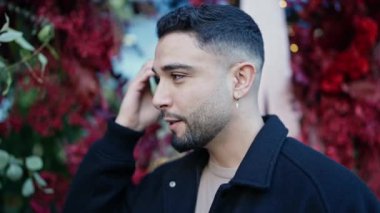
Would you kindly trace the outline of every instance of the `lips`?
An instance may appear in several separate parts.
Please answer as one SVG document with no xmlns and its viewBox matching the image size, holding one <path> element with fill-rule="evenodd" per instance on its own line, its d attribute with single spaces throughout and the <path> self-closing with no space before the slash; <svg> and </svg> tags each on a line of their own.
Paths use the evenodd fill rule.
<svg viewBox="0 0 380 213">
<path fill-rule="evenodd" d="M 182 123 L 182 120 L 175 119 L 165 118 L 163 119 L 168 123 L 171 130 L 177 129 L 176 128 L 181 121 Z"/>
<path fill-rule="evenodd" d="M 168 121 L 169 125 L 171 125 L 175 123 L 179 122 L 181 121 L 169 121 L 169 123 Z"/>
<path fill-rule="evenodd" d="M 173 123 L 180 121 L 181 120 L 176 119 L 164 118 L 164 120 L 170 124 Z"/>
</svg>

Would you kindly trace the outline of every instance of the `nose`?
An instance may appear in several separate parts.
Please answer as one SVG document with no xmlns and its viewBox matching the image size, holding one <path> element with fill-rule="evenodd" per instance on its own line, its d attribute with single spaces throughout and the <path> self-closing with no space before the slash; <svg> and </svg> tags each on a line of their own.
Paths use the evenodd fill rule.
<svg viewBox="0 0 380 213">
<path fill-rule="evenodd" d="M 172 104 L 172 99 L 170 94 L 170 90 L 169 87 L 163 82 L 161 80 L 157 87 L 152 100 L 154 106 L 159 110 L 163 110 L 169 108 Z"/>
</svg>

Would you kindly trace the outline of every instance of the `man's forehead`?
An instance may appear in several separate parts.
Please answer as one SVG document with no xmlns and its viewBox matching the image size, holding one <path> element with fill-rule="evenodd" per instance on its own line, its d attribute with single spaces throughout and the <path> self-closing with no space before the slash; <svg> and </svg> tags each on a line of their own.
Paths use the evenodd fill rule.
<svg viewBox="0 0 380 213">
<path fill-rule="evenodd" d="M 177 32 L 166 35 L 160 39 L 156 48 L 155 54 L 154 65 L 155 69 L 170 65 L 185 65 L 193 67 L 203 63 L 213 63 L 217 62 L 218 58 L 215 54 L 212 54 L 200 48 L 195 37 L 192 33 Z"/>
<path fill-rule="evenodd" d="M 166 53 L 169 51 L 177 51 L 189 49 L 197 49 L 201 50 L 198 45 L 197 42 L 196 38 L 191 33 L 177 32 L 173 32 L 160 38 L 156 47 L 156 54 L 159 53 Z"/>
</svg>

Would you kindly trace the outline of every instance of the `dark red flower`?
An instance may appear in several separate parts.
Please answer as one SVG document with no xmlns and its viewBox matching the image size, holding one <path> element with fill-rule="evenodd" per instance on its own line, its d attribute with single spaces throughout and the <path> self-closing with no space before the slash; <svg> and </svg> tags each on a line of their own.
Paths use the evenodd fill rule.
<svg viewBox="0 0 380 213">
<path fill-rule="evenodd" d="M 89 146 L 82 142 L 76 142 L 78 143 L 68 145 L 65 147 L 66 159 L 66 163 L 68 170 L 70 173 L 70 174 L 74 175 L 79 167 L 80 164 L 88 150 Z"/>
<path fill-rule="evenodd" d="M 66 161 L 66 165 L 70 174 L 74 176 L 83 158 L 92 144 L 97 140 L 101 138 L 106 128 L 106 123 L 104 118 L 96 117 L 94 118 L 95 122 L 91 124 L 86 124 L 86 136 L 84 137 L 72 144 L 67 144 L 65 147 Z"/>
<path fill-rule="evenodd" d="M 338 162 L 358 173 L 380 197 L 380 144 L 380 137 L 378 133 L 380 126 L 380 89 L 378 80 L 380 67 L 380 47 L 379 43 L 380 5 L 379 1 L 357 0 L 345 4 L 341 1 L 328 1 L 312 0 L 307 3 L 295 3 L 305 9 L 298 13 L 302 21 L 294 23 L 291 27 L 293 30 L 290 36 L 291 41 L 300 45 L 300 51 L 292 55 L 293 77 L 295 88 L 295 95 L 298 99 L 303 113 L 301 128 L 302 136 L 310 146 L 315 147 Z M 305 36 L 305 31 L 309 31 L 310 36 Z M 297 29 L 301 28 L 308 29 L 303 31 Z"/>
<path fill-rule="evenodd" d="M 321 88 L 323 92 L 330 93 L 337 93 L 341 92 L 342 88 L 342 85 L 344 80 L 343 75 L 339 74 L 329 74 L 322 80 L 321 84 Z"/>
<path fill-rule="evenodd" d="M 353 41 L 353 44 L 360 54 L 362 54 L 366 55 L 370 53 L 376 43 L 378 35 L 378 27 L 375 21 L 369 17 L 355 16 L 354 20 L 355 34 Z"/>
<path fill-rule="evenodd" d="M 39 213 L 50 213 L 53 208 L 60 212 L 61 212 L 65 201 L 67 192 L 68 192 L 69 184 L 68 180 L 57 174 L 52 172 L 43 171 L 40 175 L 45 180 L 47 184 L 47 188 L 52 189 L 51 193 L 47 193 L 36 185 L 36 191 L 33 195 L 30 200 L 30 205 L 34 212 Z"/>
</svg>

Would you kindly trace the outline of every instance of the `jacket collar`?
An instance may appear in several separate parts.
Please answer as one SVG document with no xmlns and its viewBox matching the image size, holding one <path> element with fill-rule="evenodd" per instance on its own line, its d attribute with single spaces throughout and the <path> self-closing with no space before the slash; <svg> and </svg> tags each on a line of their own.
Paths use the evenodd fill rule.
<svg viewBox="0 0 380 213">
<path fill-rule="evenodd" d="M 239 167 L 235 175 L 230 182 L 231 184 L 244 185 L 250 186 L 263 189 L 269 188 L 272 181 L 273 172 L 282 146 L 287 136 L 288 132 L 286 128 L 277 116 L 272 115 L 270 116 L 266 116 L 263 118 L 265 123 L 263 127 L 256 136 Z"/>
</svg>

